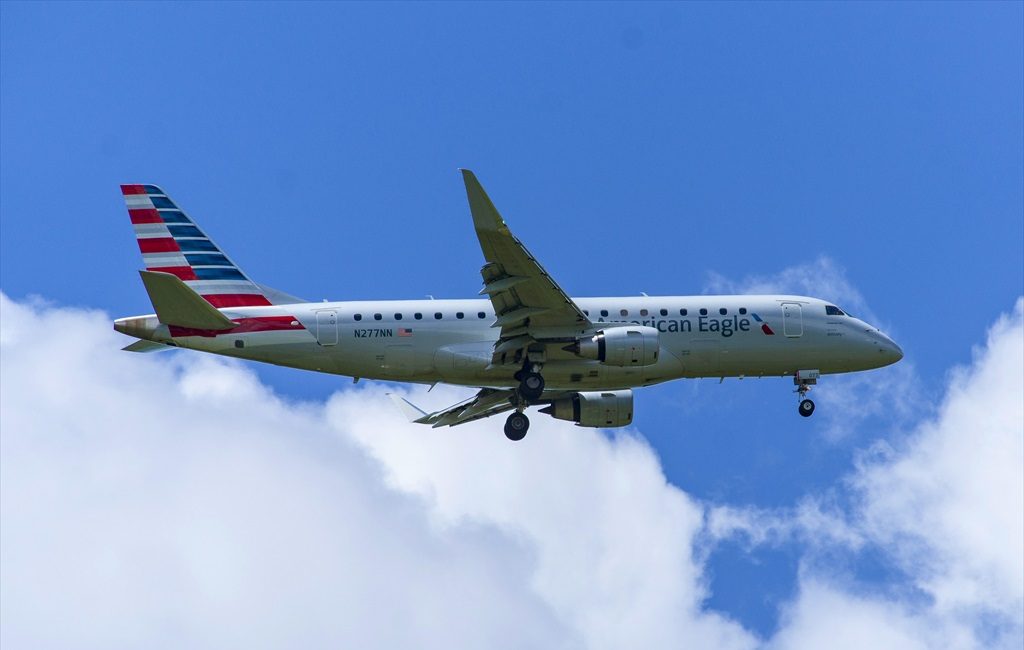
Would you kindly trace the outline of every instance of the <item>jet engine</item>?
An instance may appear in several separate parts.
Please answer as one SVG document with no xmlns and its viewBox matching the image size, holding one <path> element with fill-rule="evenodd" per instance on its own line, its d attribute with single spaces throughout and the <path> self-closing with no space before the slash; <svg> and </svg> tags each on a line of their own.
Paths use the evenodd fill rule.
<svg viewBox="0 0 1024 650">
<path fill-rule="evenodd" d="M 551 404 L 540 411 L 555 418 L 574 422 L 583 427 L 620 427 L 629 425 L 632 421 L 633 413 L 633 393 L 629 389 L 617 391 L 581 392 L 570 397 L 554 400 Z"/>
<path fill-rule="evenodd" d="M 578 340 L 564 349 L 586 359 L 593 359 L 609 365 L 622 367 L 651 365 L 657 362 L 660 345 L 658 330 L 652 327 L 631 325 L 610 328 L 600 331 L 593 337 Z"/>
</svg>

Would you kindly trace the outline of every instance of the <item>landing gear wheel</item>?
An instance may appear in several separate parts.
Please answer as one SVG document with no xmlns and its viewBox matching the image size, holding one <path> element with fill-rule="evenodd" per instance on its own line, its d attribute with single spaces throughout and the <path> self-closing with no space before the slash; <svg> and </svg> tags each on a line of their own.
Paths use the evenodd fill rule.
<svg viewBox="0 0 1024 650">
<path fill-rule="evenodd" d="M 798 410 L 801 416 L 805 417 L 809 417 L 813 414 L 815 409 L 815 405 L 813 401 L 809 399 L 803 399 L 799 404 Z"/>
<path fill-rule="evenodd" d="M 506 421 L 504 428 L 504 432 L 507 438 L 512 441 L 518 441 L 524 438 L 529 428 L 529 420 L 525 414 L 517 411 L 510 414 Z"/>
<path fill-rule="evenodd" d="M 527 372 L 521 378 L 519 389 L 520 396 L 527 401 L 532 401 L 540 398 L 543 393 L 545 385 L 544 379 L 539 373 L 531 372 Z"/>
</svg>

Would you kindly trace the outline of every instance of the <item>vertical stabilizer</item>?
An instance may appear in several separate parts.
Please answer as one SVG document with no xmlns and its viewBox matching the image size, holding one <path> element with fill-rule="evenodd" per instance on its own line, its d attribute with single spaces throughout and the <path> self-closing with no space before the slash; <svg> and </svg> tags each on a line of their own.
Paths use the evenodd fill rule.
<svg viewBox="0 0 1024 650">
<path fill-rule="evenodd" d="M 162 189 L 154 185 L 122 185 L 121 187 L 147 271 L 172 274 L 215 307 L 262 306 L 273 303 L 259 285 L 253 282 L 167 195 Z"/>
</svg>

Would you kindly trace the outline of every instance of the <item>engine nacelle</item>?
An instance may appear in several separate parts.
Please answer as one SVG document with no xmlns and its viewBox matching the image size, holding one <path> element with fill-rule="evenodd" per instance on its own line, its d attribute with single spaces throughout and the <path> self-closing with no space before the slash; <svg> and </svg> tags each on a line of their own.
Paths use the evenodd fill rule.
<svg viewBox="0 0 1024 650">
<path fill-rule="evenodd" d="M 556 418 L 574 422 L 583 427 L 621 427 L 631 424 L 633 416 L 633 393 L 629 389 L 617 391 L 581 392 L 570 397 L 556 400 L 540 411 Z"/>
<path fill-rule="evenodd" d="M 608 365 L 623 367 L 652 365 L 657 362 L 660 346 L 659 332 L 655 328 L 636 325 L 628 325 L 609 328 L 601 331 L 591 338 L 581 339 L 564 348 L 583 358 L 597 360 Z"/>
</svg>

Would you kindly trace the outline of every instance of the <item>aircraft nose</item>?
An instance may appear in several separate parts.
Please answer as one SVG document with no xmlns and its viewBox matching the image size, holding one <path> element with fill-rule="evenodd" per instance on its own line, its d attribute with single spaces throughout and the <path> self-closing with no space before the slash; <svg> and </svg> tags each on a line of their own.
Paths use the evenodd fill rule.
<svg viewBox="0 0 1024 650">
<path fill-rule="evenodd" d="M 890 365 L 899 361 L 905 356 L 900 346 L 887 336 L 879 334 L 878 349 L 886 365 Z"/>
</svg>

